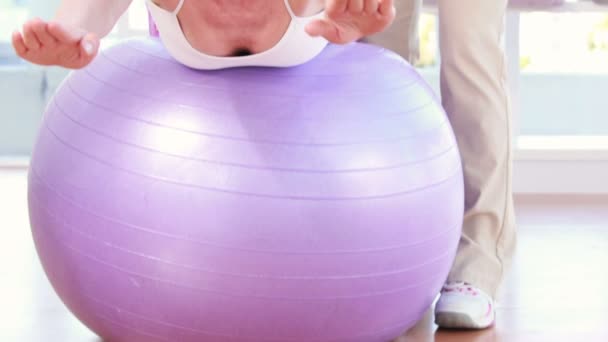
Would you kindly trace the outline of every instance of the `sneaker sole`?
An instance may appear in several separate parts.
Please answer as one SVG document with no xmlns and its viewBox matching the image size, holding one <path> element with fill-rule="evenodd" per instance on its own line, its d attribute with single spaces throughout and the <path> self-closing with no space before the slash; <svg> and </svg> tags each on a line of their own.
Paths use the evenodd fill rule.
<svg viewBox="0 0 608 342">
<path fill-rule="evenodd" d="M 435 318 L 435 322 L 438 326 L 442 328 L 453 329 L 484 329 L 492 326 L 493 322 L 493 318 L 488 322 L 481 322 L 483 323 L 476 322 L 469 316 L 465 314 L 461 313 L 453 312 L 442 312 L 440 313 L 436 313 Z"/>
</svg>

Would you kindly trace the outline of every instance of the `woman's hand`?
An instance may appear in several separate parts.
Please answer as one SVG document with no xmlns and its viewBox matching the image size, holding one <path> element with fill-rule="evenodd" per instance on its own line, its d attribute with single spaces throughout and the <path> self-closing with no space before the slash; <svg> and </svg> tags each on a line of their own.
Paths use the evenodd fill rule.
<svg viewBox="0 0 608 342">
<path fill-rule="evenodd" d="M 366 36 L 380 32 L 387 28 L 393 22 L 395 15 L 394 0 L 326 0 L 326 18 L 313 21 L 307 25 L 306 32 L 312 36 L 322 36 L 332 43 L 341 44 L 349 43 L 360 39 Z"/>
<path fill-rule="evenodd" d="M 18 56 L 32 63 L 48 66 L 53 65 L 73 69 L 79 69 L 84 67 L 90 63 L 97 54 L 99 47 L 100 40 L 95 34 L 54 22 L 46 23 L 39 19 L 32 19 L 24 24 L 23 29 L 23 34 L 17 31 L 12 34 L 12 44 Z"/>
</svg>

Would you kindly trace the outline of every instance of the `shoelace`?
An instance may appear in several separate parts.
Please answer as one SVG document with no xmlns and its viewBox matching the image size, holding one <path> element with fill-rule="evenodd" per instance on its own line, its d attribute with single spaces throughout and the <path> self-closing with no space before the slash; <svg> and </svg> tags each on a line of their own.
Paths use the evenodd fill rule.
<svg viewBox="0 0 608 342">
<path fill-rule="evenodd" d="M 444 285 L 441 291 L 443 293 L 455 292 L 475 296 L 479 295 L 479 290 L 470 284 L 463 282 L 451 282 L 453 283 L 448 283 Z"/>
</svg>

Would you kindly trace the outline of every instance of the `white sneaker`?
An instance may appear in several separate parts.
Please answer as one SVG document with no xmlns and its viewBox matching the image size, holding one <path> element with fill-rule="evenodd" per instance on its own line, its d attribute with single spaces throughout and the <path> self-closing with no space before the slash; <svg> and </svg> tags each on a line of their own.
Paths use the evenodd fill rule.
<svg viewBox="0 0 608 342">
<path fill-rule="evenodd" d="M 444 285 L 441 291 L 441 295 L 435 307 L 435 323 L 442 328 L 463 329 L 484 329 L 492 325 L 495 319 L 495 313 L 494 302 L 491 297 L 479 289 L 467 283 L 461 282 L 451 282 Z"/>
</svg>

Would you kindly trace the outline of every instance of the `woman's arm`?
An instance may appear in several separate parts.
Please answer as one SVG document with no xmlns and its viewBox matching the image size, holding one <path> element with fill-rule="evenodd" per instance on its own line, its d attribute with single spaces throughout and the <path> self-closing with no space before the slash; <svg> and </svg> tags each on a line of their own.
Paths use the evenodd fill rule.
<svg viewBox="0 0 608 342">
<path fill-rule="evenodd" d="M 132 0 L 62 0 L 54 20 L 47 23 L 38 18 L 32 19 L 25 23 L 21 32 L 17 31 L 13 33 L 12 38 L 13 47 L 20 57 L 32 63 L 46 66 L 54 65 L 72 69 L 82 68 L 90 63 L 97 54 L 101 38 L 107 36 L 121 16 L 128 8 Z"/>
<path fill-rule="evenodd" d="M 109 34 L 123 13 L 124 14 L 133 0 L 63 0 L 58 9 L 54 21 L 61 24 L 81 29 L 90 33 L 93 33 L 102 38 Z"/>
</svg>

